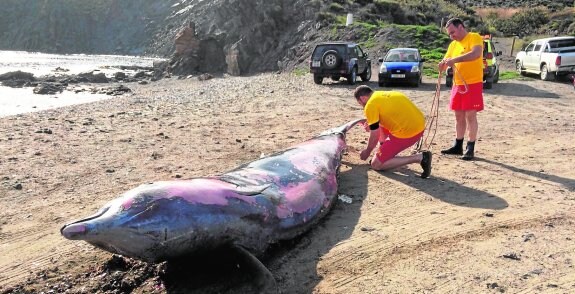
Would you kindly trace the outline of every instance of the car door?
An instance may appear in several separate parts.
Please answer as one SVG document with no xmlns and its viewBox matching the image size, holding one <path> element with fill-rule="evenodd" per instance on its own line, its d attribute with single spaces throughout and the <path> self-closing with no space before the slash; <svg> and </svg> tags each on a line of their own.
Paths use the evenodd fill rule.
<svg viewBox="0 0 575 294">
<path fill-rule="evenodd" d="M 364 72 L 367 66 L 367 60 L 363 51 L 359 46 L 356 46 L 355 48 L 357 57 L 358 59 L 358 74 L 360 74 Z"/>
<path fill-rule="evenodd" d="M 416 55 L 416 60 L 418 61 L 418 65 L 420 73 L 421 74 L 423 74 L 423 65 L 425 60 L 422 58 L 419 51 L 416 51 L 415 57 Z"/>
<path fill-rule="evenodd" d="M 524 66 L 526 69 L 534 71 L 538 71 L 539 70 L 539 66 L 541 54 L 542 41 L 536 41 L 532 43 L 531 43 L 526 50 L 526 55 L 525 59 Z M 532 49 L 528 51 L 527 52 L 528 49 Z"/>
</svg>

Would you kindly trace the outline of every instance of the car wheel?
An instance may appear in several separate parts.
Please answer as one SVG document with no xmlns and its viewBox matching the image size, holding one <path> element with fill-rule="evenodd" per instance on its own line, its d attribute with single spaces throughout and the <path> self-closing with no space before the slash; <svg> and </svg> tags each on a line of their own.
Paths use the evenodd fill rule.
<svg viewBox="0 0 575 294">
<path fill-rule="evenodd" d="M 497 69 L 493 79 L 493 83 L 498 83 L 499 77 L 500 73 L 499 75 L 499 70 Z"/>
<path fill-rule="evenodd" d="M 352 70 L 347 79 L 349 84 L 352 85 L 354 85 L 356 83 L 357 77 L 357 68 L 355 67 L 353 67 Z"/>
<path fill-rule="evenodd" d="M 362 82 L 363 81 L 369 81 L 371 78 L 372 73 L 371 69 L 371 65 L 369 64 L 366 68 L 365 72 L 361 75 Z"/>
<path fill-rule="evenodd" d="M 323 77 L 322 76 L 314 75 L 314 83 L 318 84 L 322 84 L 323 80 Z"/>
<path fill-rule="evenodd" d="M 453 84 L 453 82 L 452 77 L 446 77 L 446 81 L 445 83 L 446 87 L 451 88 Z"/>
<path fill-rule="evenodd" d="M 321 60 L 322 60 L 324 67 L 328 69 L 332 69 L 336 68 L 340 65 L 341 61 L 341 58 L 335 50 L 327 50 L 323 55 Z"/>
<path fill-rule="evenodd" d="M 548 71 L 548 69 L 547 65 L 543 64 L 541 68 L 540 75 L 541 80 L 548 81 L 552 80 L 555 78 L 554 74 Z"/>
<path fill-rule="evenodd" d="M 525 75 L 525 71 L 524 73 L 522 65 L 520 61 L 517 61 L 515 65 L 516 71 L 519 74 L 523 76 Z"/>
</svg>

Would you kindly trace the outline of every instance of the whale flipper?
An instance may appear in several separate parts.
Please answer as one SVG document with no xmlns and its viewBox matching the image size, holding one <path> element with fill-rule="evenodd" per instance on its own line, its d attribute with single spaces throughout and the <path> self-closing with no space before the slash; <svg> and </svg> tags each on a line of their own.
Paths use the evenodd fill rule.
<svg viewBox="0 0 575 294">
<path fill-rule="evenodd" d="M 238 256 L 242 258 L 242 260 L 248 268 L 252 270 L 251 272 L 256 273 L 255 285 L 257 288 L 257 293 L 279 293 L 276 281 L 273 275 L 269 270 L 260 260 L 247 250 L 241 246 L 237 245 L 232 245 L 232 249 L 238 253 Z"/>
</svg>

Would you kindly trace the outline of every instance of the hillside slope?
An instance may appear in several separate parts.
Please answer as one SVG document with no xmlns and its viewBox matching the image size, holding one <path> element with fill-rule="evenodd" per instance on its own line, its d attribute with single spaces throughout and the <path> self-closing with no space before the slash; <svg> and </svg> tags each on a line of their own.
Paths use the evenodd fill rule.
<svg viewBox="0 0 575 294">
<path fill-rule="evenodd" d="M 212 54 L 198 58 L 224 60 L 231 50 L 236 50 L 240 75 L 265 71 L 290 70 L 306 61 L 315 43 L 324 40 L 342 40 L 369 43 L 368 52 L 373 56 L 377 56 L 377 51 L 391 45 L 431 45 L 443 49 L 445 40 L 438 41 L 437 36 L 429 36 L 422 41 L 417 34 L 392 27 L 387 24 L 430 26 L 438 27 L 447 18 L 454 15 L 464 17 L 471 27 L 485 26 L 472 7 L 502 6 L 520 3 L 528 7 L 539 5 L 560 8 L 573 5 L 573 0 L 547 1 L 538 0 L 512 1 L 472 1 L 453 0 L 423 1 L 408 0 L 393 1 L 273 0 L 167 0 L 163 1 L 145 0 L 104 0 L 82 1 L 58 0 L 4 0 L 0 12 L 0 50 L 20 50 L 56 53 L 115 54 L 171 57 L 174 53 L 174 40 L 177 34 L 191 22 L 195 24 L 197 38 L 210 40 Z M 353 13 L 355 22 L 353 27 L 344 27 L 346 13 Z"/>
</svg>

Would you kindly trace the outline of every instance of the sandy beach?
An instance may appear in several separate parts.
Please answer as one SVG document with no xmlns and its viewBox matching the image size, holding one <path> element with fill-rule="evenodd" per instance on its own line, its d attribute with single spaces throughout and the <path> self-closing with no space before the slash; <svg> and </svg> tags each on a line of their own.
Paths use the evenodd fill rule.
<svg viewBox="0 0 575 294">
<path fill-rule="evenodd" d="M 501 81 L 485 93 L 485 110 L 478 115 L 480 127 L 475 160 L 470 162 L 439 153 L 454 140 L 454 117 L 447 107 L 449 91 L 442 86 L 437 129 L 433 147 L 433 173 L 428 180 L 419 178 L 420 168 L 417 164 L 387 172 L 372 171 L 358 154 L 365 147 L 368 134 L 359 126 L 348 132 L 348 147 L 339 178 L 339 193 L 352 198 L 352 203 L 338 202 L 327 217 L 301 238 L 283 245 L 264 262 L 274 275 L 282 293 L 575 293 L 575 168 L 575 93 L 571 84 L 527 78 Z M 232 271 L 231 275 L 248 275 L 239 285 L 220 275 L 216 267 L 208 284 L 193 279 L 204 265 L 191 263 L 179 269 L 183 278 L 158 273 L 158 268 L 136 262 L 116 271 L 109 271 L 112 255 L 83 242 L 64 240 L 58 229 L 67 222 L 92 214 L 107 202 L 141 183 L 221 174 L 237 166 L 311 138 L 323 131 L 363 116 L 361 109 L 352 96 L 354 87 L 340 81 L 317 86 L 310 75 L 277 74 L 272 73 L 246 77 L 218 77 L 207 81 L 167 79 L 145 85 L 130 85 L 132 94 L 102 101 L 0 118 L 0 293 L 218 293 L 239 293 L 249 288 L 249 273 Z M 387 88 L 402 91 L 427 113 L 435 93 L 435 80 L 426 78 L 420 88 L 400 87 Z M 376 76 L 368 84 L 378 89 Z"/>
</svg>

